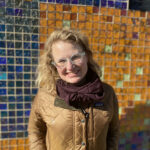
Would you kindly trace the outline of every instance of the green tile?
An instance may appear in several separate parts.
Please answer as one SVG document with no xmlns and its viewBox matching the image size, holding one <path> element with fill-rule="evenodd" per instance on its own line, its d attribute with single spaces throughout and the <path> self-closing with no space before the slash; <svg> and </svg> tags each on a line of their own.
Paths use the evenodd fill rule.
<svg viewBox="0 0 150 150">
<path fill-rule="evenodd" d="M 63 27 L 69 27 L 70 29 L 70 21 L 68 21 L 64 20 L 63 23 Z"/>
<path fill-rule="evenodd" d="M 101 69 L 102 77 L 101 75 L 101 80 L 104 80 L 104 66 L 102 66 Z"/>
<path fill-rule="evenodd" d="M 150 118 L 146 118 L 145 120 L 144 118 L 144 125 L 150 125 Z"/>
<path fill-rule="evenodd" d="M 117 87 L 119 88 L 123 88 L 123 81 L 118 80 L 117 83 Z"/>
<path fill-rule="evenodd" d="M 125 60 L 127 61 L 131 60 L 131 54 L 130 53 L 126 53 L 125 56 Z"/>
<path fill-rule="evenodd" d="M 140 67 L 136 68 L 136 74 L 139 75 L 143 75 L 143 67 Z"/>
<path fill-rule="evenodd" d="M 125 74 L 123 75 L 124 81 L 130 81 L 130 74 Z"/>
<path fill-rule="evenodd" d="M 122 114 L 122 108 L 119 108 L 119 114 Z"/>
<path fill-rule="evenodd" d="M 110 45 L 106 45 L 104 49 L 104 52 L 108 53 L 112 53 L 112 46 Z"/>
<path fill-rule="evenodd" d="M 141 99 L 141 94 L 135 94 L 134 97 L 135 102 L 136 101 L 140 101 Z"/>
</svg>

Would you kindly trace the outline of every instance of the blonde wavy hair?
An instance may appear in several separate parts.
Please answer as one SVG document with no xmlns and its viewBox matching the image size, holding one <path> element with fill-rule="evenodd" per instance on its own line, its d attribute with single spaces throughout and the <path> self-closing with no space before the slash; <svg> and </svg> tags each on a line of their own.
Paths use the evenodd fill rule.
<svg viewBox="0 0 150 150">
<path fill-rule="evenodd" d="M 55 42 L 60 41 L 68 42 L 74 45 L 75 46 L 79 46 L 84 52 L 85 50 L 86 55 L 88 58 L 88 67 L 89 67 L 95 71 L 101 76 L 101 73 L 100 68 L 97 63 L 93 60 L 92 56 L 92 52 L 90 49 L 89 45 L 88 38 L 80 32 L 69 29 L 63 29 L 61 30 L 57 30 L 51 33 L 51 34 L 48 38 L 45 44 L 44 52 L 45 53 L 41 55 L 39 60 L 39 64 L 37 68 L 36 86 L 41 87 L 47 89 L 52 95 L 56 95 L 56 90 L 55 85 L 56 87 L 56 81 L 59 77 L 57 70 L 53 64 L 52 63 L 53 59 L 52 54 L 52 46 Z"/>
</svg>

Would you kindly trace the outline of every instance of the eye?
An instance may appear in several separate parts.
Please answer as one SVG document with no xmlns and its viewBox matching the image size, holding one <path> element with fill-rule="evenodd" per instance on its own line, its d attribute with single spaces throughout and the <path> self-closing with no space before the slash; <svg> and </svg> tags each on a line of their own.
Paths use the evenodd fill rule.
<svg viewBox="0 0 150 150">
<path fill-rule="evenodd" d="M 61 64 L 66 62 L 66 59 L 61 59 L 57 62 L 60 63 L 61 63 Z"/>
<path fill-rule="evenodd" d="M 71 61 L 74 61 L 80 59 L 81 59 L 81 55 L 77 54 L 75 55 L 73 55 L 71 59 L 73 60 Z"/>
</svg>

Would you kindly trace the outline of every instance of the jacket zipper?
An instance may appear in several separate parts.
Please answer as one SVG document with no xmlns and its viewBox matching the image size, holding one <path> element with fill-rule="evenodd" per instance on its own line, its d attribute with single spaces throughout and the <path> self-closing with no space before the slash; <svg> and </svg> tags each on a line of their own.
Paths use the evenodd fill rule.
<svg viewBox="0 0 150 150">
<path fill-rule="evenodd" d="M 85 136 L 86 138 L 86 150 L 88 150 L 88 124 L 89 118 L 89 114 L 90 113 L 86 112 L 82 107 L 81 110 L 85 117 L 86 123 L 85 128 L 86 132 L 85 130 L 86 134 Z"/>
</svg>

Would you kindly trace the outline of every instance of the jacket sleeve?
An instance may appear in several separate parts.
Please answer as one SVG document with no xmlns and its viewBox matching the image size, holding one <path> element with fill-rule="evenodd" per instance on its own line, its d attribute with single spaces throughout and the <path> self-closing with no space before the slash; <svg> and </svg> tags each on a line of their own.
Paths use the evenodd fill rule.
<svg viewBox="0 0 150 150">
<path fill-rule="evenodd" d="M 28 128 L 29 145 L 29 149 L 32 150 L 46 150 L 46 125 L 42 118 L 40 114 L 38 100 L 38 96 L 36 96 L 34 100 L 30 114 Z"/>
<path fill-rule="evenodd" d="M 114 92 L 113 101 L 113 116 L 109 126 L 107 137 L 107 150 L 118 150 L 118 146 L 119 134 L 119 121 L 118 106 L 118 101 L 116 96 Z"/>
</svg>

